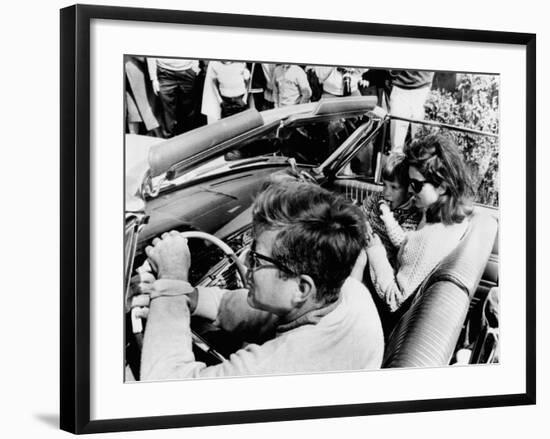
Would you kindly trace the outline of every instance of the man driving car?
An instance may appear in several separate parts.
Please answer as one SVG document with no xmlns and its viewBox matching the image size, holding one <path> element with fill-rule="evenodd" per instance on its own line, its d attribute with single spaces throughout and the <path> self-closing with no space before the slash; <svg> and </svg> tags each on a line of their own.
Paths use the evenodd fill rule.
<svg viewBox="0 0 550 439">
<path fill-rule="evenodd" d="M 191 258 L 186 240 L 177 232 L 166 233 L 145 250 L 157 274 L 150 290 L 150 306 L 141 359 L 141 380 L 177 379 L 196 377 L 233 376 L 368 369 L 380 367 L 383 353 L 383 335 L 380 320 L 370 294 L 363 284 L 349 275 L 365 243 L 364 217 L 358 208 L 314 184 L 299 182 L 272 184 L 258 196 L 253 207 L 253 243 L 247 255 L 247 288 L 233 291 L 211 288 L 193 287 L 187 282 Z M 209 319 L 224 330 L 251 335 L 254 342 L 239 350 L 220 364 L 212 366 L 196 361 L 192 349 L 190 322 L 192 314 Z"/>
</svg>

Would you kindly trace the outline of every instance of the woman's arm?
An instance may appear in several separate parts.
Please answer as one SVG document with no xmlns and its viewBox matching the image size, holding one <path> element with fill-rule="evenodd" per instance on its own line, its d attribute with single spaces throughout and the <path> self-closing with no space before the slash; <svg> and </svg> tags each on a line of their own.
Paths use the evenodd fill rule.
<svg viewBox="0 0 550 439">
<path fill-rule="evenodd" d="M 380 294 L 393 311 L 398 309 L 407 298 L 411 296 L 443 259 L 457 246 L 467 227 L 467 220 L 462 223 L 446 226 L 441 223 L 429 224 L 418 230 L 407 233 L 406 239 L 400 251 L 398 258 L 398 269 L 395 275 L 391 269 L 384 250 L 381 245 L 374 245 L 366 250 L 372 268 L 371 272 L 375 275 L 373 281 L 380 290 Z"/>
<path fill-rule="evenodd" d="M 380 241 L 374 241 L 367 249 L 367 253 L 371 267 L 371 272 L 378 293 L 385 301 L 393 312 L 397 310 L 416 290 L 433 269 L 441 260 L 456 244 L 452 245 L 447 241 L 454 241 L 452 236 L 445 236 L 444 229 L 441 224 L 436 224 L 418 231 L 408 233 L 399 254 L 397 272 L 394 272 L 389 262 L 384 248 Z"/>
<path fill-rule="evenodd" d="M 407 291 L 402 289 L 398 283 L 392 267 L 388 260 L 385 248 L 378 237 L 375 234 L 376 238 L 372 240 L 373 242 L 367 248 L 367 254 L 370 267 L 371 277 L 376 291 L 380 298 L 386 302 L 392 312 L 398 309 L 408 296 Z"/>
</svg>

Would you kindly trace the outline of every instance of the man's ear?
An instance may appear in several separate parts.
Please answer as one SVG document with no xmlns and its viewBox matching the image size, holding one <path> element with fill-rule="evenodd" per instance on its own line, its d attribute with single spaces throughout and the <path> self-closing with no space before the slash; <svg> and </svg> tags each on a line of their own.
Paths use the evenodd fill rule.
<svg viewBox="0 0 550 439">
<path fill-rule="evenodd" d="M 294 298 L 295 304 L 301 304 L 305 302 L 309 298 L 315 298 L 317 291 L 316 286 L 314 280 L 310 276 L 306 275 L 300 275 L 298 279 L 298 283 L 296 292 Z"/>
</svg>

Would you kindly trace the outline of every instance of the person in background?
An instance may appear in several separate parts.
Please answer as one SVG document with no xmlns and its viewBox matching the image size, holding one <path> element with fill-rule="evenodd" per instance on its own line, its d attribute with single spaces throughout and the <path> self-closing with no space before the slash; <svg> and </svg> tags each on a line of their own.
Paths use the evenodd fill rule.
<svg viewBox="0 0 550 439">
<path fill-rule="evenodd" d="M 155 106 L 156 98 L 151 89 L 145 61 L 143 57 L 127 56 L 125 60 L 126 88 L 126 100 L 128 132 L 132 134 L 139 134 L 144 130 L 147 134 L 158 137 L 163 137 L 162 130 L 153 110 Z"/>
<path fill-rule="evenodd" d="M 193 128 L 197 128 L 203 126 L 207 124 L 207 118 L 202 112 L 202 102 L 204 89 L 205 85 L 206 73 L 208 67 L 209 61 L 200 59 L 199 62 L 199 72 L 195 80 L 195 85 L 192 100 L 193 98 Z"/>
<path fill-rule="evenodd" d="M 320 99 L 349 96 L 362 96 L 358 88 L 368 85 L 362 76 L 368 70 L 350 67 L 336 67 L 314 66 L 309 66 L 305 69 L 313 69 L 323 89 L 323 93 Z"/>
<path fill-rule="evenodd" d="M 225 61 L 210 61 L 206 70 L 202 99 L 201 113 L 206 116 L 209 124 L 229 115 L 237 113 L 246 109 L 247 93 L 247 85 L 250 78 L 250 73 L 245 63 Z"/>
<path fill-rule="evenodd" d="M 362 78 L 362 74 L 368 69 L 361 69 L 350 67 L 336 67 L 314 66 L 307 66 L 306 70 L 313 69 L 315 76 L 310 79 L 319 84 L 322 88 L 322 92 L 320 100 L 340 97 L 355 96 L 362 96 L 358 88 L 367 84 Z M 331 120 L 328 125 L 328 139 L 329 151 L 334 151 L 347 136 L 345 124 L 340 120 Z"/>
<path fill-rule="evenodd" d="M 186 241 L 175 230 L 156 239 L 145 249 L 152 266 L 157 267 L 156 280 L 141 287 L 150 294 L 150 307 L 144 337 L 141 364 L 141 380 L 178 379 L 192 377 L 212 377 L 372 369 L 381 367 L 384 345 L 381 323 L 371 296 L 363 284 L 350 274 L 365 243 L 365 224 L 361 209 L 315 184 L 289 181 L 272 184 L 258 196 L 253 205 L 253 241 L 247 255 L 247 288 L 233 291 L 216 288 L 196 288 L 187 282 L 191 258 Z M 208 319 L 224 330 L 240 335 L 247 334 L 251 342 L 218 365 L 208 366 L 196 360 L 193 354 L 189 324 L 192 314 Z"/>
<path fill-rule="evenodd" d="M 392 116 L 398 116 L 413 119 L 424 119 L 425 115 L 424 106 L 431 88 L 434 72 L 426 71 L 404 70 L 390 70 L 391 84 L 391 92 L 389 102 L 389 111 Z M 405 141 L 409 125 L 411 125 L 411 138 L 414 138 L 417 130 L 416 126 L 406 121 L 392 120 L 390 124 L 390 141 L 392 151 L 402 151 Z"/>
<path fill-rule="evenodd" d="M 397 256 L 397 263 L 395 269 L 390 264 L 385 247 L 377 234 L 370 232 L 367 238 L 367 254 L 372 281 L 379 296 L 393 313 L 401 307 L 439 263 L 455 248 L 466 231 L 472 211 L 472 198 L 473 192 L 470 177 L 459 151 L 451 139 L 440 134 L 425 136 L 414 141 L 405 148 L 406 161 L 408 168 L 409 183 L 413 193 L 413 199 L 416 206 L 423 214 L 417 229 L 406 233 Z"/>
<path fill-rule="evenodd" d="M 194 128 L 193 119 L 194 115 L 193 112 L 194 108 L 193 101 L 196 77 L 199 72 L 199 64 L 198 60 L 183 59 L 175 58 L 147 58 L 147 64 L 153 92 L 160 97 L 164 113 L 166 137 L 171 137 Z"/>
<path fill-rule="evenodd" d="M 362 76 L 365 86 L 360 88 L 361 93 L 364 95 L 376 95 L 378 100 L 377 105 L 387 111 L 389 108 L 389 97 L 391 93 L 391 79 L 389 70 L 375 69 L 368 69 Z"/>
<path fill-rule="evenodd" d="M 250 79 L 250 72 L 247 68 L 245 62 L 221 61 L 211 61 L 209 65 L 212 71 L 211 78 L 215 85 L 221 99 L 220 108 L 221 106 L 221 118 L 227 117 L 247 109 L 246 101 L 247 95 L 247 86 Z"/>
<path fill-rule="evenodd" d="M 260 109 L 260 111 L 274 108 L 273 89 L 273 73 L 276 65 L 272 63 L 263 63 L 261 65 L 263 73 L 265 77 L 266 82 L 264 92 L 264 96 L 265 104 L 264 108 Z"/>
<path fill-rule="evenodd" d="M 309 102 L 312 93 L 308 81 L 307 76 L 303 69 L 297 65 L 287 64 L 280 64 L 274 69 L 272 82 L 273 88 L 273 99 L 275 107 L 280 107 L 305 103 Z"/>
<path fill-rule="evenodd" d="M 273 87 L 272 82 L 273 71 L 275 67 L 275 64 L 260 63 L 249 63 L 249 68 L 252 76 L 251 81 L 250 92 L 248 98 L 250 108 L 255 108 L 259 111 L 264 111 L 274 108 L 274 104 L 272 94 Z"/>
</svg>

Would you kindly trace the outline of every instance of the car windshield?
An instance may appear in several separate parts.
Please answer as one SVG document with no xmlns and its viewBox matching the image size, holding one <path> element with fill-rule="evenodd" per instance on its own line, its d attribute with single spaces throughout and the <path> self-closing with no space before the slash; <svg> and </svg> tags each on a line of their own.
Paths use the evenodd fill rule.
<svg viewBox="0 0 550 439">
<path fill-rule="evenodd" d="M 469 170 L 475 193 L 474 202 L 493 207 L 498 207 L 499 202 L 498 195 L 498 188 L 495 183 L 498 179 L 498 137 L 462 131 L 460 127 L 456 128 L 430 126 L 418 123 L 411 123 L 412 129 L 415 133 L 415 137 L 424 136 L 431 133 L 440 132 L 452 138 L 458 147 Z M 379 131 L 376 136 L 360 147 L 345 167 L 339 170 L 338 177 L 343 178 L 356 178 L 370 180 L 381 183 L 381 171 L 388 156 L 391 147 L 388 136 L 384 137 L 384 131 Z M 410 134 L 406 142 L 410 141 Z"/>
<path fill-rule="evenodd" d="M 345 117 L 313 121 L 309 120 L 300 120 L 285 126 L 276 125 L 263 132 L 244 141 L 236 148 L 225 155 L 225 159 L 229 161 L 266 155 L 278 155 L 293 158 L 299 163 L 317 166 L 326 160 L 332 152 L 337 149 L 366 119 L 365 115 L 364 116 Z"/>
</svg>

